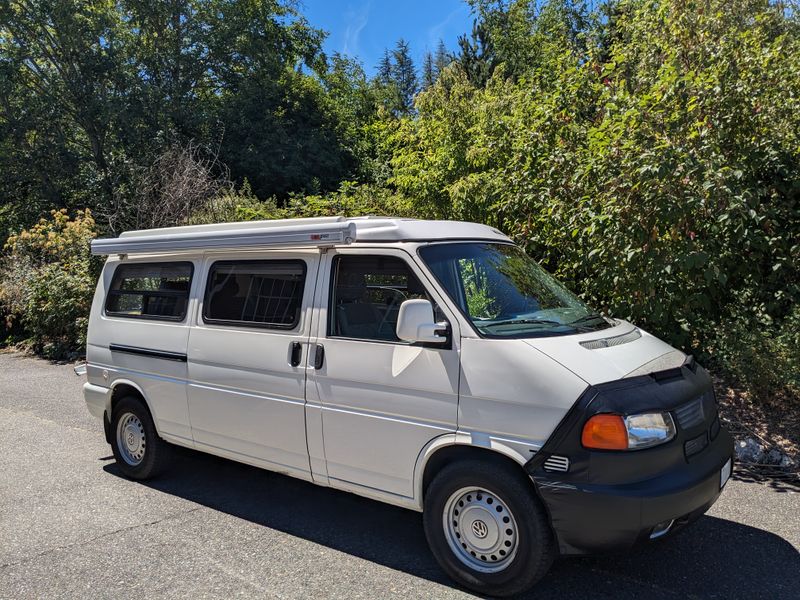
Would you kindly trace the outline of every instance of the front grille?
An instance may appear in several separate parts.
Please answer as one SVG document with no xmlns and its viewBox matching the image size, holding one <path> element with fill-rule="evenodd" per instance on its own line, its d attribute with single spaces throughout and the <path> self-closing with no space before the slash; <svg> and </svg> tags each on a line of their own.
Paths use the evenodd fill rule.
<svg viewBox="0 0 800 600">
<path fill-rule="evenodd" d="M 705 431 L 703 434 L 686 442 L 685 445 L 685 453 L 687 458 L 696 454 L 702 451 L 708 444 L 708 439 Z"/>
<path fill-rule="evenodd" d="M 569 469 L 569 459 L 566 457 L 554 455 L 544 461 L 543 465 L 544 469 L 548 471 L 567 472 Z"/>
<path fill-rule="evenodd" d="M 679 425 L 685 430 L 703 423 L 705 419 L 703 407 L 703 398 L 702 396 L 675 409 L 675 414 L 678 420 Z"/>
</svg>

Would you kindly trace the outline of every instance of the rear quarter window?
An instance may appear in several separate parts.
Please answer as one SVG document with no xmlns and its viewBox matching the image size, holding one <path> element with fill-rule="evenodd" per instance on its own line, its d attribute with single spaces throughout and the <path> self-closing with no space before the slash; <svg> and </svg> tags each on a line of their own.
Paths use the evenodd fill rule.
<svg viewBox="0 0 800 600">
<path fill-rule="evenodd" d="M 181 321 L 186 317 L 193 267 L 191 262 L 172 262 L 170 263 L 139 263 L 121 264 L 116 267 L 106 299 L 105 310 L 107 316 L 158 320 Z"/>
</svg>

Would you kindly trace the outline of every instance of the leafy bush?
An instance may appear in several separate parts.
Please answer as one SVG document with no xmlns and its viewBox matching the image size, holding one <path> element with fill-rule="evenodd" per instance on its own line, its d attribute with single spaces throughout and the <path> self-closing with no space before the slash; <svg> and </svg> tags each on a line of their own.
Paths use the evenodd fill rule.
<svg viewBox="0 0 800 600">
<path fill-rule="evenodd" d="M 796 307 L 785 320 L 778 324 L 740 316 L 724 321 L 716 327 L 716 334 L 707 345 L 707 356 L 715 365 L 734 377 L 739 383 L 758 398 L 778 403 L 788 398 L 800 403 L 800 351 L 800 308 Z"/>
<path fill-rule="evenodd" d="M 51 218 L 41 220 L 31 228 L 9 237 L 7 242 L 0 272 L 0 303 L 6 316 L 6 323 L 9 327 L 15 323 L 21 326 L 28 342 L 35 351 L 54 358 L 62 357 L 85 344 L 87 322 L 99 266 L 90 256 L 90 242 L 95 236 L 95 223 L 89 210 L 78 212 L 72 220 L 65 210 L 51 211 Z"/>
<path fill-rule="evenodd" d="M 410 200 L 387 189 L 372 185 L 343 182 L 337 191 L 323 195 L 293 195 L 285 206 L 279 206 L 275 200 L 259 201 L 250 191 L 246 183 L 241 190 L 223 195 L 211 202 L 206 208 L 193 214 L 189 221 L 194 224 L 220 222 L 229 222 L 306 217 L 379 215 L 408 216 L 414 214 L 413 205 Z"/>
<path fill-rule="evenodd" d="M 417 98 L 418 118 L 405 120 L 394 135 L 393 182 L 429 215 L 482 221 L 502 228 L 595 307 L 641 324 L 680 347 L 719 362 L 756 386 L 761 385 L 747 373 L 750 351 L 785 365 L 782 377 L 791 377 L 790 341 L 798 319 L 792 309 L 800 300 L 800 31 L 795 14 L 763 0 L 713 0 L 694 4 L 676 0 L 623 0 L 607 7 L 610 16 L 576 32 L 565 2 L 546 3 L 527 28 L 505 29 L 496 35 L 519 35 L 509 46 L 528 50 L 525 64 L 501 61 L 486 84 L 478 84 L 456 65 L 449 67 L 434 85 Z M 483 11 L 503 10 L 500 3 L 480 2 Z"/>
<path fill-rule="evenodd" d="M 284 218 L 344 215 L 348 217 L 370 215 L 395 216 L 399 217 L 412 215 L 414 211 L 413 203 L 406 197 L 394 193 L 387 189 L 369 185 L 359 185 L 353 182 L 346 182 L 342 183 L 337 191 L 325 195 L 303 196 L 292 197 L 281 213 Z"/>
</svg>

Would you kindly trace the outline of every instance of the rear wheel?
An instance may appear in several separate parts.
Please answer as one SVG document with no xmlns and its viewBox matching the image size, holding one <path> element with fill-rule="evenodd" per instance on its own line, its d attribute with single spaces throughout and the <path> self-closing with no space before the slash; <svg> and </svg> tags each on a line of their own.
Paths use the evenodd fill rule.
<svg viewBox="0 0 800 600">
<path fill-rule="evenodd" d="M 463 461 L 444 468 L 434 479 L 427 490 L 423 516 L 426 536 L 434 556 L 445 571 L 457 582 L 478 593 L 499 596 L 509 596 L 525 591 L 536 583 L 547 571 L 556 553 L 553 537 L 543 508 L 531 486 L 519 472 L 493 464 L 476 461 Z"/>
<path fill-rule="evenodd" d="M 150 413 L 138 397 L 128 396 L 121 399 L 114 407 L 110 426 L 112 450 L 118 466 L 125 476 L 133 479 L 142 480 L 157 476 L 165 468 L 170 448 L 158 435 Z"/>
</svg>

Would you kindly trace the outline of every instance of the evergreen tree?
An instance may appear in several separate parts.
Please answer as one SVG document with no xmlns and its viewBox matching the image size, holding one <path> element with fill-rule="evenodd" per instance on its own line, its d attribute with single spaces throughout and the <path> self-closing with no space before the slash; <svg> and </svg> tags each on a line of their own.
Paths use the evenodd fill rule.
<svg viewBox="0 0 800 600">
<path fill-rule="evenodd" d="M 410 54 L 410 48 L 408 42 L 401 38 L 397 43 L 393 52 L 392 79 L 397 89 L 397 102 L 396 111 L 400 114 L 411 114 L 413 111 L 413 101 L 418 89 L 418 82 L 415 67 Z"/>
<path fill-rule="evenodd" d="M 430 52 L 426 52 L 423 63 L 422 74 L 422 81 L 421 86 L 422 90 L 427 89 L 435 83 L 437 74 L 435 68 L 432 55 Z"/>
<path fill-rule="evenodd" d="M 392 82 L 393 67 L 390 54 L 388 48 L 384 48 L 384 53 L 378 65 L 377 72 L 377 78 L 378 82 L 384 85 L 387 85 Z"/>
<path fill-rule="evenodd" d="M 458 38 L 459 49 L 456 59 L 472 83 L 478 87 L 484 87 L 498 63 L 489 32 L 483 21 L 476 20 L 473 24 L 471 36 L 463 35 Z"/>
<path fill-rule="evenodd" d="M 434 58 L 434 65 L 435 73 L 437 78 L 441 73 L 452 61 L 452 56 L 449 54 L 443 41 L 440 38 Z"/>
</svg>

